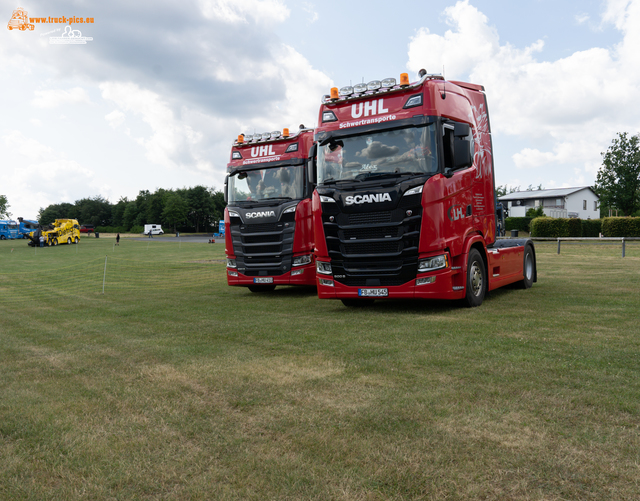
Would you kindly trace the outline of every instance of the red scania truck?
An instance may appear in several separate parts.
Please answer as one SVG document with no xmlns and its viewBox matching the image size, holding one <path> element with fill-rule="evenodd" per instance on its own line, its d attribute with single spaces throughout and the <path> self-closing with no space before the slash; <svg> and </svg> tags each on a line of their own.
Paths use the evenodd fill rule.
<svg viewBox="0 0 640 501">
<path fill-rule="evenodd" d="M 277 285 L 315 285 L 314 245 L 311 206 L 311 197 L 314 187 L 308 174 L 311 158 L 315 157 L 314 131 L 301 125 L 298 133 L 290 135 L 288 130 L 252 135 L 240 135 L 233 145 L 225 183 L 225 200 L 227 204 L 225 211 L 225 249 L 227 260 L 227 278 L 229 286 L 246 286 L 253 292 L 273 291 Z"/>
<path fill-rule="evenodd" d="M 341 299 L 346 306 L 363 305 L 380 298 L 424 298 L 462 300 L 469 306 L 479 306 L 489 291 L 515 282 L 528 289 L 537 278 L 534 244 L 528 239 L 496 240 L 496 200 L 490 124 L 484 88 L 479 85 L 445 80 L 439 75 L 429 75 L 421 69 L 419 81 L 412 83 L 404 73 L 398 86 L 393 78 L 331 90 L 323 99 L 316 131 L 317 159 L 312 175 L 317 186 L 312 198 L 318 297 Z"/>
</svg>

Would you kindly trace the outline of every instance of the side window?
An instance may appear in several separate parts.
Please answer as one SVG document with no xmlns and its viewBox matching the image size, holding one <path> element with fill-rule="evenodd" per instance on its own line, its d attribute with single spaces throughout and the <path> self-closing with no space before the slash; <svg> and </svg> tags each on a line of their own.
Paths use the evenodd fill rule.
<svg viewBox="0 0 640 501">
<path fill-rule="evenodd" d="M 598 207 L 598 202 L 596 201 L 594 201 L 594 209 L 592 210 L 597 211 Z"/>
<path fill-rule="evenodd" d="M 471 128 L 468 124 L 455 122 L 443 123 L 443 156 L 445 169 L 456 169 L 456 165 L 460 168 L 466 168 L 471 166 L 474 158 L 475 148 L 473 134 Z"/>
<path fill-rule="evenodd" d="M 585 200 L 583 200 L 583 210 L 587 210 L 587 201 Z"/>
<path fill-rule="evenodd" d="M 454 126 L 446 123 L 443 127 L 444 163 L 444 167 L 454 169 Z"/>
</svg>

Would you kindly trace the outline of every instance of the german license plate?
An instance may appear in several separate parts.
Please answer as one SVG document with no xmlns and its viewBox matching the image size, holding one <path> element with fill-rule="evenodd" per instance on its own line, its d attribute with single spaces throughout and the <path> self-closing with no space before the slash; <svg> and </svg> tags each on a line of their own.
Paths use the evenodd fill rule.
<svg viewBox="0 0 640 501">
<path fill-rule="evenodd" d="M 266 284 L 273 283 L 273 277 L 254 277 L 254 283 L 259 284 Z"/>
<path fill-rule="evenodd" d="M 388 296 L 388 289 L 384 288 L 377 288 L 373 289 L 358 289 L 358 295 L 362 297 L 383 297 Z"/>
</svg>

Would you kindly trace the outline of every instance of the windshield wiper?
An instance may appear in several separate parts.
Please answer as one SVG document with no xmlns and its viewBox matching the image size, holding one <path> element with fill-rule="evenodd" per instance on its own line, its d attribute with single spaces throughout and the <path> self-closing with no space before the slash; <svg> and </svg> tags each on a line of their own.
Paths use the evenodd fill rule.
<svg viewBox="0 0 640 501">
<path fill-rule="evenodd" d="M 291 197 L 271 197 L 269 198 L 262 198 L 257 200 L 262 201 L 267 201 L 284 200 L 293 200 L 293 198 Z"/>
<path fill-rule="evenodd" d="M 423 173 L 407 172 L 378 172 L 380 173 L 372 172 L 365 172 L 355 176 L 355 180 L 359 181 L 363 181 L 372 178 L 395 177 L 413 176 L 418 175 L 423 175 Z"/>
</svg>

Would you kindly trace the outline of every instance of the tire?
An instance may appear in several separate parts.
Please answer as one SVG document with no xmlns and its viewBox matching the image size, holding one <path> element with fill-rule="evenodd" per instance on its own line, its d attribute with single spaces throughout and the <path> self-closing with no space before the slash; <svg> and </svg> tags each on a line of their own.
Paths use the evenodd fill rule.
<svg viewBox="0 0 640 501">
<path fill-rule="evenodd" d="M 67 243 L 69 245 L 71 245 L 72 241 L 73 240 L 69 237 L 68 236 Z"/>
<path fill-rule="evenodd" d="M 480 253 L 477 249 L 471 249 L 468 259 L 467 272 L 466 295 L 465 300 L 467 307 L 476 307 L 481 305 L 486 294 L 487 288 L 487 279 L 485 263 Z"/>
<path fill-rule="evenodd" d="M 358 299 L 352 298 L 354 299 L 348 298 L 350 299 L 341 299 L 343 305 L 347 307 L 351 307 L 360 308 L 370 306 L 374 303 L 375 299 Z"/>
<path fill-rule="evenodd" d="M 268 292 L 275 290 L 276 286 L 274 285 L 252 285 L 247 287 L 250 291 L 255 293 Z"/>
<path fill-rule="evenodd" d="M 74 239 L 74 243 L 77 244 L 79 243 L 79 238 L 76 236 Z"/>
<path fill-rule="evenodd" d="M 4 240 L 7 238 L 3 235 L 0 235 L 0 240 Z"/>
<path fill-rule="evenodd" d="M 535 274 L 535 258 L 533 250 L 530 245 L 526 245 L 525 248 L 523 260 L 523 280 L 520 282 L 518 282 L 518 287 L 522 289 L 526 289 L 531 288 L 534 280 Z"/>
</svg>

